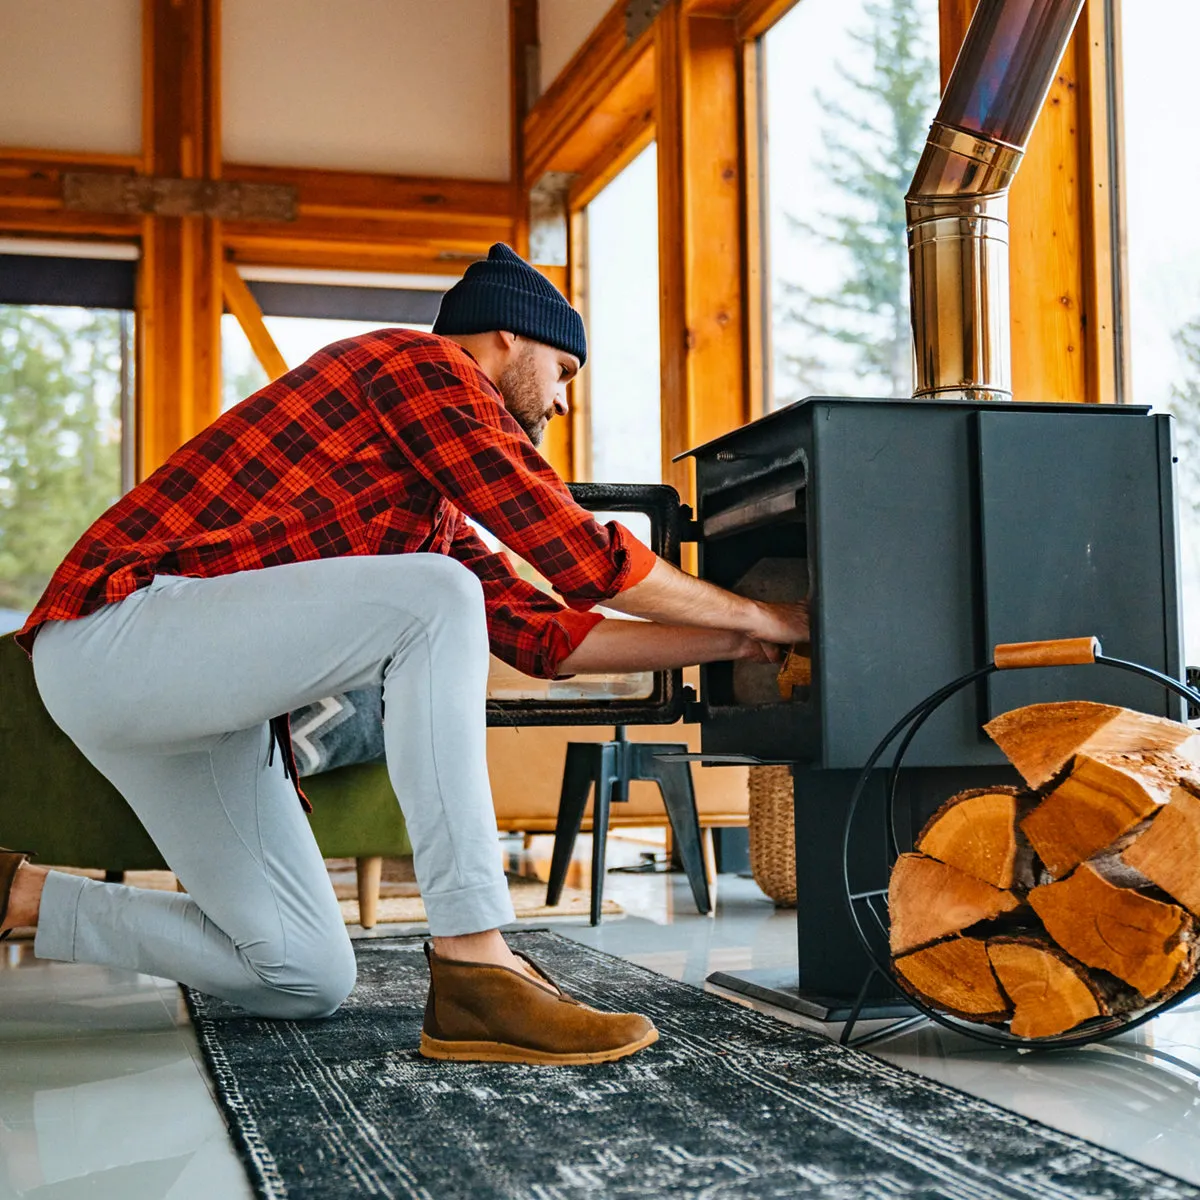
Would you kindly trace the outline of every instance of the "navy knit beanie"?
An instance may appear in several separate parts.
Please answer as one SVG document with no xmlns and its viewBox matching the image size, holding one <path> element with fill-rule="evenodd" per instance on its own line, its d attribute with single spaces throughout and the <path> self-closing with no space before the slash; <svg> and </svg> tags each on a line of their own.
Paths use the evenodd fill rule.
<svg viewBox="0 0 1200 1200">
<path fill-rule="evenodd" d="M 518 334 L 577 356 L 582 366 L 586 358 L 586 338 L 582 319 L 553 284 L 504 244 L 498 243 L 491 246 L 487 260 L 470 264 L 461 280 L 444 294 L 433 328 L 434 334 L 469 334 L 503 330 Z"/>
</svg>

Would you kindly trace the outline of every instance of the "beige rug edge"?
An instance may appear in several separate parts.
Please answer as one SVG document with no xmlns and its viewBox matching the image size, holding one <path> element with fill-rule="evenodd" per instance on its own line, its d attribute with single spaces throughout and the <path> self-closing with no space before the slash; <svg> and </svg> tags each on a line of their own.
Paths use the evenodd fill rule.
<svg viewBox="0 0 1200 1200">
<path fill-rule="evenodd" d="M 546 884 L 542 881 L 509 876 L 509 889 L 517 921 L 588 917 L 590 913 L 590 895 L 581 888 L 564 887 L 559 905 L 550 907 L 544 903 Z M 385 880 L 377 909 L 377 924 L 426 924 L 427 918 L 420 895 L 387 896 L 388 884 Z M 176 891 L 176 877 L 170 871 L 128 871 L 125 877 L 126 885 L 150 890 Z M 335 887 L 344 921 L 348 925 L 357 926 L 360 922 L 359 905 L 352 885 L 338 883 Z M 55 866 L 54 870 L 95 879 L 103 879 L 103 871 Z M 602 902 L 602 915 L 611 917 L 625 915 L 619 903 L 607 898 Z M 33 937 L 33 929 L 13 931 L 14 940 L 27 940 Z"/>
</svg>

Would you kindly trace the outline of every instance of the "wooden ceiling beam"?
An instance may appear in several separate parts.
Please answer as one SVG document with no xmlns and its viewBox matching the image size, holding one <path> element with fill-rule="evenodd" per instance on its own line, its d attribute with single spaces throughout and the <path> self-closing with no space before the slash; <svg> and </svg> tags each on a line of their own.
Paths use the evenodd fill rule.
<svg viewBox="0 0 1200 1200">
<path fill-rule="evenodd" d="M 654 103 L 654 25 L 646 29 L 632 44 L 626 39 L 625 0 L 617 0 L 524 120 L 524 163 L 525 179 L 532 186 L 548 171 L 579 172 L 589 165 L 631 124 L 641 120 Z"/>
</svg>

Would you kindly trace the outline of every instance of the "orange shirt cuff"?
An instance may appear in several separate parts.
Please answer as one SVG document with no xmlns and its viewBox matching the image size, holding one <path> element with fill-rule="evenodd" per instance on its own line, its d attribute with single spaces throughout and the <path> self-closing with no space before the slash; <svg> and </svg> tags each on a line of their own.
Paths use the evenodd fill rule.
<svg viewBox="0 0 1200 1200">
<path fill-rule="evenodd" d="M 624 548 L 629 558 L 629 565 L 619 591 L 624 591 L 645 579 L 658 561 L 658 556 L 648 547 L 638 539 L 624 526 L 618 522 L 614 522 L 620 530 Z"/>
</svg>

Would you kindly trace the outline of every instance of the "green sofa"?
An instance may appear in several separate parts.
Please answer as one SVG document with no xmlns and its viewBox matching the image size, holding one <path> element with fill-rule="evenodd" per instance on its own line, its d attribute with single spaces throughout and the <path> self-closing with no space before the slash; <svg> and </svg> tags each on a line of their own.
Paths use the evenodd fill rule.
<svg viewBox="0 0 1200 1200">
<path fill-rule="evenodd" d="M 32 851 L 42 863 L 104 870 L 114 875 L 133 870 L 165 869 L 166 865 L 139 821 L 116 789 L 95 769 L 50 718 L 37 692 L 30 661 L 10 634 L 0 637 L 0 845 Z M 314 807 L 310 820 L 324 858 L 356 858 L 362 924 L 370 928 L 375 922 L 382 858 L 412 854 L 401 811 L 382 763 L 344 767 L 301 781 Z"/>
</svg>

